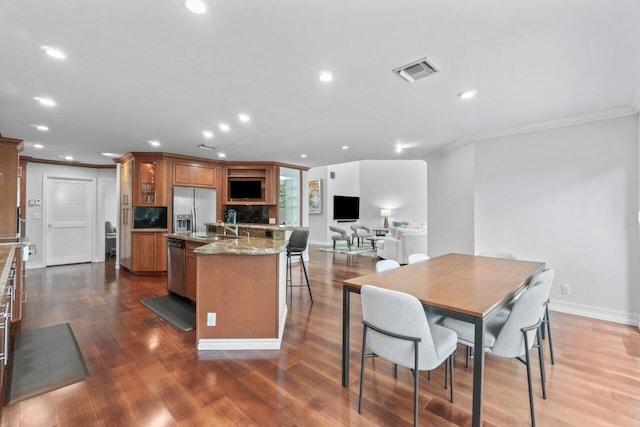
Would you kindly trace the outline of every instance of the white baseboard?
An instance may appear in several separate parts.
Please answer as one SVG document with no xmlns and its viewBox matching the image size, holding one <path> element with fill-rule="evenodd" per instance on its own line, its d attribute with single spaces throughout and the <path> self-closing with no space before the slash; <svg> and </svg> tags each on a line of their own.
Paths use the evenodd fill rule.
<svg viewBox="0 0 640 427">
<path fill-rule="evenodd" d="M 280 348 L 287 316 L 287 307 L 285 306 L 280 317 L 279 331 L 278 338 L 271 338 L 237 339 L 200 339 L 197 348 L 199 350 L 279 350 Z"/>
<path fill-rule="evenodd" d="M 551 301 L 549 305 L 550 310 L 602 320 L 623 324 L 631 325 L 640 327 L 640 314 L 621 311 L 575 303 L 570 303 Z"/>
</svg>

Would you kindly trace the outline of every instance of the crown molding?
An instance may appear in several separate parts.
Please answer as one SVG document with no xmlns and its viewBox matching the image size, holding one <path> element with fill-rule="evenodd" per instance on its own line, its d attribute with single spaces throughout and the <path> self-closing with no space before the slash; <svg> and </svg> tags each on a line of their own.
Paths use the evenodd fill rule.
<svg viewBox="0 0 640 427">
<path fill-rule="evenodd" d="M 425 158 L 426 162 L 436 159 L 452 152 L 470 143 L 491 139 L 552 129 L 557 128 L 622 117 L 637 114 L 640 110 L 640 93 L 632 105 L 610 110 L 565 118 L 547 121 L 480 134 L 453 141 L 434 153 Z"/>
</svg>

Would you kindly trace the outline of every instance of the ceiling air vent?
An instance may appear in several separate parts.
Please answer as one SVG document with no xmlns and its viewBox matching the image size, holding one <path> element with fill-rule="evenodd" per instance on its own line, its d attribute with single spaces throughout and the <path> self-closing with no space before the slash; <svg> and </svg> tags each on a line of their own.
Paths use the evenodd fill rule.
<svg viewBox="0 0 640 427">
<path fill-rule="evenodd" d="M 395 69 L 392 71 L 409 82 L 413 82 L 416 80 L 424 78 L 441 71 L 440 69 L 427 58 L 426 57 L 419 60 Z"/>
</svg>

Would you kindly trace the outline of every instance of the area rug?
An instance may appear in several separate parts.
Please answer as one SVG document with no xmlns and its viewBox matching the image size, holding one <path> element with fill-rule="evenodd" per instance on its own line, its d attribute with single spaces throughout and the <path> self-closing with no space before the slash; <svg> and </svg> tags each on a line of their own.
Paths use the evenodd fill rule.
<svg viewBox="0 0 640 427">
<path fill-rule="evenodd" d="M 89 378 L 89 373 L 74 334 L 69 324 L 65 323 L 48 327 L 22 332 L 15 335 L 11 350 L 10 365 L 8 370 L 7 387 L 5 395 L 5 405 L 10 405 L 18 402 Z"/>
<path fill-rule="evenodd" d="M 143 300 L 140 302 L 165 320 L 183 332 L 189 331 L 195 329 L 196 325 L 196 317 L 195 306 L 189 302 L 177 296 L 169 294 L 167 295 Z"/>
<path fill-rule="evenodd" d="M 376 249 L 373 249 L 370 244 L 364 245 L 364 244 L 359 247 L 356 245 L 352 245 L 350 251 L 347 245 L 336 245 L 336 249 L 334 250 L 332 245 L 318 248 L 318 250 L 326 252 L 342 253 L 349 255 L 356 255 L 370 257 L 377 257 L 377 253 Z"/>
</svg>

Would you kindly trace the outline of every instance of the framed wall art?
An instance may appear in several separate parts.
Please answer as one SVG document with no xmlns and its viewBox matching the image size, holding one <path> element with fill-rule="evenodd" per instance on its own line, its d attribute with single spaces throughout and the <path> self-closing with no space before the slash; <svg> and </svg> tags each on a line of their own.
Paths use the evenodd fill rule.
<svg viewBox="0 0 640 427">
<path fill-rule="evenodd" d="M 314 180 L 309 180 L 308 182 L 309 214 L 322 214 L 322 179 L 316 179 Z"/>
</svg>

